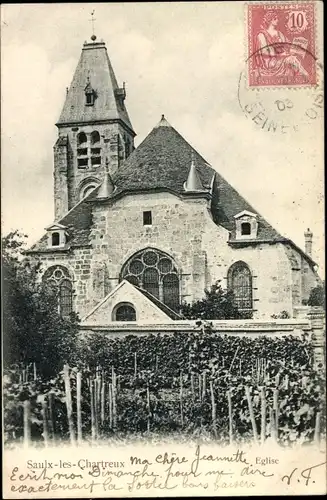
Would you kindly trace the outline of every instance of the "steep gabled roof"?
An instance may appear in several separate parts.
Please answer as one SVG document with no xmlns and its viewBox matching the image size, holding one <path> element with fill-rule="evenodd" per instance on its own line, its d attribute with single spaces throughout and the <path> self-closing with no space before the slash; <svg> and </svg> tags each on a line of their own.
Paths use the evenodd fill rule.
<svg viewBox="0 0 327 500">
<path fill-rule="evenodd" d="M 93 42 L 91 43 L 85 43 L 69 89 L 66 98 L 60 117 L 57 123 L 59 125 L 90 122 L 106 120 L 121 120 L 133 133 L 133 128 L 124 104 L 125 88 L 119 88 L 104 42 Z M 86 105 L 85 91 L 93 90 L 95 97 L 93 105 Z"/>
</svg>

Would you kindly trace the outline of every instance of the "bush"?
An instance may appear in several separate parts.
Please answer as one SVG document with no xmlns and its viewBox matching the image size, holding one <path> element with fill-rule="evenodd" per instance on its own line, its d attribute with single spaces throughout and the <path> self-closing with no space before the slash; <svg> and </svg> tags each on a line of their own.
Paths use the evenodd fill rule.
<svg viewBox="0 0 327 500">
<path fill-rule="evenodd" d="M 324 307 L 325 303 L 325 291 L 324 286 L 320 285 L 311 290 L 310 295 L 308 302 L 309 307 L 310 306 L 320 306 Z"/>
<path fill-rule="evenodd" d="M 243 313 L 238 310 L 234 303 L 234 296 L 232 291 L 228 290 L 224 290 L 221 286 L 219 281 L 212 285 L 209 290 L 204 290 L 205 298 L 195 301 L 191 304 L 184 303 L 181 308 L 181 314 L 187 319 L 219 320 L 228 319 L 239 319 L 252 317 L 252 313 Z"/>
</svg>

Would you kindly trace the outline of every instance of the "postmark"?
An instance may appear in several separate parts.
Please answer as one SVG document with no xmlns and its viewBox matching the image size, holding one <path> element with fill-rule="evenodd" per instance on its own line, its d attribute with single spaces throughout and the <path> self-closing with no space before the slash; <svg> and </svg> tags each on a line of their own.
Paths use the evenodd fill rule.
<svg viewBox="0 0 327 500">
<path fill-rule="evenodd" d="M 294 3 L 268 3 L 250 4 L 246 5 L 247 13 L 247 83 L 250 88 L 275 87 L 300 87 L 315 86 L 317 82 L 316 48 L 315 31 L 316 27 L 315 16 L 315 2 L 307 3 L 298 2 Z"/>
<path fill-rule="evenodd" d="M 314 61 L 317 65 L 317 85 L 302 88 L 301 91 L 296 91 L 291 87 L 271 87 L 264 90 L 260 87 L 249 88 L 248 84 L 246 67 L 240 74 L 238 84 L 238 102 L 241 109 L 248 121 L 257 129 L 270 135 L 281 134 L 285 135 L 294 134 L 306 130 L 308 126 L 311 128 L 318 127 L 323 118 L 324 108 L 324 78 L 323 65 Z"/>
</svg>

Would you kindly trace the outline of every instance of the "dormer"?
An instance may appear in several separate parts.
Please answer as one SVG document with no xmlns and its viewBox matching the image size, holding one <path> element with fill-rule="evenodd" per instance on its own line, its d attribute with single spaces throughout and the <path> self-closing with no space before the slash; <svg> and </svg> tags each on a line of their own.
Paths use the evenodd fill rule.
<svg viewBox="0 0 327 500">
<path fill-rule="evenodd" d="M 62 225 L 58 223 L 56 223 L 52 225 L 47 227 L 46 230 L 48 234 L 48 248 L 57 249 L 61 249 L 66 246 L 67 240 L 67 235 L 66 226 Z"/>
<path fill-rule="evenodd" d="M 242 211 L 234 216 L 236 229 L 236 240 L 248 240 L 257 238 L 258 227 L 257 214 L 251 212 L 246 210 Z"/>
<path fill-rule="evenodd" d="M 90 79 L 91 78 L 87 77 L 87 83 L 84 90 L 85 94 L 85 105 L 88 106 L 93 106 L 96 95 L 96 94 L 91 84 Z"/>
</svg>

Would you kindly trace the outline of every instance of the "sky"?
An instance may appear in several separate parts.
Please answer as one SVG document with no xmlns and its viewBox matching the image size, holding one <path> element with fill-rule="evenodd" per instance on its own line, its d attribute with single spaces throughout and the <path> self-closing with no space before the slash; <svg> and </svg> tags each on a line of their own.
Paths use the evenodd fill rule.
<svg viewBox="0 0 327 500">
<path fill-rule="evenodd" d="M 312 105 L 316 89 L 270 89 L 252 90 L 246 87 L 247 29 L 243 2 L 155 3 L 6 4 L 1 6 L 1 123 L 1 163 L 2 233 L 17 229 L 25 231 L 31 244 L 44 234 L 44 228 L 53 221 L 53 148 L 58 132 L 55 125 L 64 103 L 66 89 L 70 84 L 84 43 L 92 34 L 91 13 L 94 9 L 96 39 L 105 41 L 118 82 L 126 81 L 127 97 L 125 103 L 135 131 L 137 146 L 160 120 L 162 114 L 197 151 L 228 181 L 282 234 L 304 249 L 304 231 L 309 227 L 313 233 L 313 258 L 320 266 L 320 275 L 324 274 L 324 222 L 323 123 L 321 113 L 314 120 L 305 116 L 305 110 Z M 243 108 L 250 101 L 260 102 L 269 118 L 278 120 L 276 132 L 261 127 Z M 292 109 L 276 112 L 276 100 L 292 100 Z"/>
</svg>

